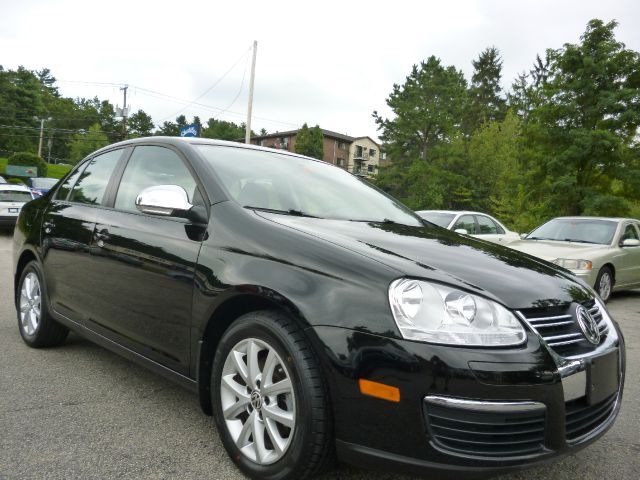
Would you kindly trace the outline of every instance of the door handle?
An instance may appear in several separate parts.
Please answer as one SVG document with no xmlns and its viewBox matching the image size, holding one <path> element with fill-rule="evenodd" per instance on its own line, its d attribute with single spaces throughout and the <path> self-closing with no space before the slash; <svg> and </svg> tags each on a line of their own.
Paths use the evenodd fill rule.
<svg viewBox="0 0 640 480">
<path fill-rule="evenodd" d="M 47 220 L 43 222 L 42 226 L 46 234 L 47 233 L 51 233 L 52 229 L 55 227 L 55 223 Z"/>
<path fill-rule="evenodd" d="M 95 232 L 94 237 L 98 246 L 102 248 L 104 246 L 104 242 L 110 240 L 111 236 L 106 228 Z"/>
</svg>

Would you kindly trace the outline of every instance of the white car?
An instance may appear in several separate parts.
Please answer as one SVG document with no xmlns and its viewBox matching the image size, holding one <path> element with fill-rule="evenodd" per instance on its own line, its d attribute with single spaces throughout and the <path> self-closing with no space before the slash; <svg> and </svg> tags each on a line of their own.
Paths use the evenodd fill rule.
<svg viewBox="0 0 640 480">
<path fill-rule="evenodd" d="M 15 225 L 22 206 L 36 197 L 28 187 L 22 185 L 8 184 L 3 184 L 0 184 L 0 228 L 13 228 Z"/>
<path fill-rule="evenodd" d="M 506 244 L 520 239 L 519 234 L 509 230 L 500 222 L 493 217 L 483 213 L 471 211 L 424 210 L 415 212 L 422 218 L 430 222 L 461 234 L 466 234 L 492 242 Z"/>
</svg>

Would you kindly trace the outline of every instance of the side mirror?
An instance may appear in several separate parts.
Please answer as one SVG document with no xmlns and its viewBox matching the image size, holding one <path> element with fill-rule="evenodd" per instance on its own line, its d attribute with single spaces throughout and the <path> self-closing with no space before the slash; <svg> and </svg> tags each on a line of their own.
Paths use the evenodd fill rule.
<svg viewBox="0 0 640 480">
<path fill-rule="evenodd" d="M 456 233 L 461 234 L 468 235 L 468 231 L 466 229 L 462 228 L 458 228 L 453 231 Z"/>
<path fill-rule="evenodd" d="M 186 192 L 182 187 L 175 185 L 159 185 L 146 188 L 137 196 L 135 204 L 138 210 L 144 213 L 161 216 L 171 216 L 185 218 L 196 221 L 201 222 L 203 216 L 199 209 L 190 203 Z"/>
<path fill-rule="evenodd" d="M 522 239 L 525 239 L 527 237 L 528 233 L 522 233 L 520 235 L 519 233 L 519 237 Z"/>
<path fill-rule="evenodd" d="M 620 246 L 623 247 L 635 247 L 640 246 L 640 240 L 636 239 L 624 239 L 626 240 L 622 241 Z"/>
</svg>

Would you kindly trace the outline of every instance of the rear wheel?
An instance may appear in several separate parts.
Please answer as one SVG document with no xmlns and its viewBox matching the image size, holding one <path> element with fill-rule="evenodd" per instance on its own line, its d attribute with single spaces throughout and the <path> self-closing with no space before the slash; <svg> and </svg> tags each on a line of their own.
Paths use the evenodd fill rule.
<svg viewBox="0 0 640 480">
<path fill-rule="evenodd" d="M 38 264 L 34 260 L 26 265 L 20 277 L 16 294 L 16 304 L 19 329 L 23 341 L 28 345 L 35 348 L 56 346 L 64 343 L 68 333 L 68 329 L 57 322 L 49 315 L 46 300 L 46 293 L 42 274 Z"/>
<path fill-rule="evenodd" d="M 613 274 L 611 268 L 607 266 L 603 266 L 600 270 L 596 279 L 595 288 L 598 293 L 604 302 L 607 302 L 610 298 L 612 292 L 613 284 Z"/>
<path fill-rule="evenodd" d="M 308 478 L 331 463 L 333 446 L 330 429 L 330 412 L 325 385 L 314 355 L 296 324 L 284 315 L 270 311 L 260 311 L 247 314 L 238 319 L 225 333 L 216 350 L 212 372 L 211 387 L 214 417 L 225 448 L 242 471 L 256 479 L 282 480 Z"/>
</svg>

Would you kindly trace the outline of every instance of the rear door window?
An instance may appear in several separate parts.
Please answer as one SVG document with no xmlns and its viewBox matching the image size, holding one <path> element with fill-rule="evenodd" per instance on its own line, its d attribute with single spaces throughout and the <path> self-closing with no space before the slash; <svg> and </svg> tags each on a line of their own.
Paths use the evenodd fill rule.
<svg viewBox="0 0 640 480">
<path fill-rule="evenodd" d="M 112 174 L 122 154 L 123 149 L 118 149 L 94 157 L 88 164 L 73 187 L 69 196 L 69 201 L 80 203 L 97 205 L 102 203 L 106 189 Z"/>
</svg>

